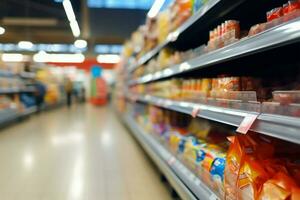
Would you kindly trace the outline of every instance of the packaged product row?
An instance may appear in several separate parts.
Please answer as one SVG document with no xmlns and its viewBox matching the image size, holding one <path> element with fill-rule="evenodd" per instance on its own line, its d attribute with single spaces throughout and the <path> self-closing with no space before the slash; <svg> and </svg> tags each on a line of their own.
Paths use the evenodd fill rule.
<svg viewBox="0 0 300 200">
<path fill-rule="evenodd" d="M 17 78 L 7 77 L 0 77 L 0 88 L 3 89 L 9 89 L 20 88 L 24 88 L 24 83 L 21 79 Z"/>
<path fill-rule="evenodd" d="M 174 65 L 178 64 L 196 57 L 204 53 L 205 49 L 205 46 L 202 46 L 195 49 L 193 49 L 186 51 L 176 51 L 169 48 L 165 48 L 160 51 L 157 57 L 152 59 L 147 63 L 138 68 L 133 72 L 133 76 L 134 78 L 138 78 L 144 75 L 151 74 L 157 72 Z"/>
<path fill-rule="evenodd" d="M 223 47 L 238 41 L 243 40 L 264 31 L 299 17 L 300 15 L 300 1 L 289 1 L 281 7 L 276 8 L 266 13 L 266 22 L 255 25 L 251 27 L 249 31 L 245 30 L 241 30 L 240 26 L 240 22 L 236 20 L 228 20 L 218 26 L 209 32 L 209 39 L 207 45 L 204 44 L 195 50 L 190 50 L 183 52 L 178 51 L 174 50 L 164 50 L 159 53 L 157 58 L 154 58 L 144 65 L 137 69 L 136 73 L 134 75 L 136 78 L 141 76 L 159 71 L 176 64 L 178 64 L 190 59 Z"/>
<path fill-rule="evenodd" d="M 16 108 L 16 105 L 12 98 L 5 95 L 0 95 L 0 110 L 11 109 Z"/>
<path fill-rule="evenodd" d="M 258 24 L 252 26 L 249 31 L 240 30 L 239 22 L 234 20 L 230 20 L 226 21 L 209 32 L 209 41 L 206 48 L 206 51 L 209 52 L 216 49 L 221 48 L 237 41 L 254 35 L 267 30 L 283 23 L 294 19 L 300 16 L 300 1 L 296 0 L 291 0 L 293 1 L 289 1 L 281 7 L 274 8 L 266 13 L 266 22 Z"/>
<path fill-rule="evenodd" d="M 151 106 L 146 106 L 142 104 L 136 104 L 133 109 L 134 117 L 141 126 L 154 137 L 189 168 L 208 186 L 222 199 L 239 199 L 243 200 L 258 199 L 276 199 L 283 200 L 287 199 L 296 200 L 299 196 L 300 166 L 296 155 L 300 150 L 299 146 L 258 134 L 254 133 L 250 133 L 246 135 L 237 135 L 228 128 L 204 120 L 196 119 L 180 113 L 174 112 Z"/>
<path fill-rule="evenodd" d="M 167 8 L 160 12 L 157 16 L 153 17 L 149 16 L 146 20 L 146 24 L 139 27 L 138 30 L 133 33 L 130 40 L 125 43 L 123 53 L 126 58 L 132 56 L 135 52 L 139 52 L 136 57 L 139 58 L 159 44 L 163 43 L 171 32 L 175 30 L 182 24 L 191 16 L 198 11 L 201 7 L 205 5 L 209 0 L 174 0 Z"/>
<path fill-rule="evenodd" d="M 244 77 L 227 77 L 221 76 L 217 78 L 187 79 L 174 79 L 141 85 L 136 85 L 131 88 L 131 93 L 136 94 L 148 94 L 154 96 L 168 99 L 198 103 L 229 108 L 276 114 L 300 117 L 300 102 L 299 97 L 300 93 L 299 88 L 298 81 L 287 83 L 282 79 L 281 81 L 264 78 Z"/>
</svg>

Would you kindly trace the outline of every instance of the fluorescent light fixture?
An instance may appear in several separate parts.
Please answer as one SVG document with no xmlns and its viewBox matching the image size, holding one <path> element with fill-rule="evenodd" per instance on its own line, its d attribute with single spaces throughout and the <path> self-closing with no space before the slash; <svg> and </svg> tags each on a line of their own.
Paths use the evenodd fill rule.
<svg viewBox="0 0 300 200">
<path fill-rule="evenodd" d="M 116 64 L 116 63 L 120 62 L 120 56 L 116 54 L 105 54 L 101 55 L 98 55 L 97 58 L 97 62 L 100 63 Z"/>
<path fill-rule="evenodd" d="M 75 37 L 79 37 L 80 35 L 80 31 L 78 23 L 76 20 L 76 17 L 73 10 L 72 5 L 70 0 L 63 0 L 63 6 L 67 16 L 68 20 L 69 20 L 71 29 L 74 36 Z"/>
<path fill-rule="evenodd" d="M 82 49 L 87 47 L 87 41 L 85 40 L 79 39 L 74 42 L 74 46 L 77 48 Z"/>
<path fill-rule="evenodd" d="M 31 49 L 33 47 L 33 43 L 29 41 L 20 41 L 18 44 L 19 48 L 24 49 Z"/>
<path fill-rule="evenodd" d="M 147 15 L 148 15 L 149 18 L 153 18 L 157 15 L 164 4 L 165 0 L 155 0 L 155 1 L 152 6 Z"/>
<path fill-rule="evenodd" d="M 0 26 L 0 35 L 4 34 L 5 32 L 5 28 Z"/>
<path fill-rule="evenodd" d="M 40 62 L 65 63 L 80 63 L 84 62 L 85 58 L 86 57 L 82 54 L 49 54 L 45 52 L 40 52 L 36 54 L 33 57 L 34 62 Z"/>
<path fill-rule="evenodd" d="M 80 35 L 80 29 L 78 24 L 77 21 L 71 21 L 70 24 L 71 29 L 74 36 L 75 37 L 79 37 Z"/>
<path fill-rule="evenodd" d="M 1 59 L 2 57 L 2 61 L 7 62 L 22 62 L 24 60 L 24 56 L 22 54 L 10 53 L 12 54 L 5 53 L 3 55 L 2 53 Z"/>
<path fill-rule="evenodd" d="M 70 1 L 71 0 L 64 0 L 63 2 L 63 6 L 66 13 L 67 17 L 70 22 L 75 21 L 76 21 L 76 18 L 73 10 L 72 5 Z"/>
</svg>

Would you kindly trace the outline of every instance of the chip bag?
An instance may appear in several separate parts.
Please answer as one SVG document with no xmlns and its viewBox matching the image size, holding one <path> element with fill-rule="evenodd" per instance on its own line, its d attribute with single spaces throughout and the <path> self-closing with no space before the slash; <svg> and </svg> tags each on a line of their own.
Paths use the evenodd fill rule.
<svg viewBox="0 0 300 200">
<path fill-rule="evenodd" d="M 297 188 L 297 185 L 293 179 L 287 174 L 283 172 L 278 172 L 273 178 L 264 183 L 262 190 L 258 198 L 258 200 L 284 200 L 291 196 L 293 188 Z"/>
</svg>

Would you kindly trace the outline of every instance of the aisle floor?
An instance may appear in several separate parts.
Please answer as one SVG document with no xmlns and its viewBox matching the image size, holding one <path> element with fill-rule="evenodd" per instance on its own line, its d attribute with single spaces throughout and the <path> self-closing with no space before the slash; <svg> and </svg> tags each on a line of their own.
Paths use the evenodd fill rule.
<svg viewBox="0 0 300 200">
<path fill-rule="evenodd" d="M 88 105 L 80 105 L 69 109 L 63 108 L 43 113 L 33 116 L 29 119 L 11 126 L 0 131 L 0 199 L 7 200 L 119 200 L 148 200 L 171 199 L 169 191 L 164 183 L 160 181 L 159 173 L 137 143 L 118 120 L 112 110 L 108 107 L 95 107 Z"/>
</svg>

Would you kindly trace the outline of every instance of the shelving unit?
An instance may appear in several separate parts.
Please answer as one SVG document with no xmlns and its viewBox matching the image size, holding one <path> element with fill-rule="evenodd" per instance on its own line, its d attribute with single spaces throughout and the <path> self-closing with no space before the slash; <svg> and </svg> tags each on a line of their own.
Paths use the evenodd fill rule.
<svg viewBox="0 0 300 200">
<path fill-rule="evenodd" d="M 224 14 L 234 8 L 241 3 L 245 1 L 246 0 L 238 0 L 235 2 L 229 2 L 222 0 L 211 0 L 202 7 L 186 21 L 174 31 L 168 34 L 168 35 L 165 41 L 160 44 L 158 44 L 155 48 L 148 52 L 139 59 L 137 60 L 136 64 L 128 67 L 128 71 L 131 72 L 135 71 L 137 68 L 144 64 L 156 55 L 165 47 L 169 44 L 172 43 L 176 42 L 177 39 L 184 33 L 189 29 L 191 29 L 197 26 L 200 20 L 209 12 L 215 9 L 216 12 L 220 11 Z M 223 5 L 216 8 L 216 5 L 221 4 Z"/>
<path fill-rule="evenodd" d="M 131 131 L 136 139 L 137 139 L 146 151 L 151 157 L 166 177 L 171 184 L 176 190 L 182 199 L 205 199 L 216 200 L 220 198 L 213 192 L 197 177 L 187 168 L 175 157 L 167 150 L 154 138 L 150 134 L 145 132 L 135 121 L 129 114 L 121 115 L 122 116 L 122 120 Z"/>
<path fill-rule="evenodd" d="M 0 127 L 5 125 L 18 119 L 19 115 L 17 109 L 8 108 L 8 109 L 1 110 L 0 113 Z"/>
<path fill-rule="evenodd" d="M 159 80 L 184 73 L 190 71 L 194 70 L 198 70 L 209 66 L 213 67 L 213 64 L 216 64 L 241 57 L 244 57 L 253 54 L 260 53 L 260 52 L 274 48 L 278 48 L 285 45 L 295 42 L 300 41 L 300 31 L 296 28 L 300 26 L 300 18 L 298 18 L 289 22 L 265 31 L 259 34 L 241 40 L 237 42 L 232 44 L 208 53 L 201 55 L 195 58 L 182 63 L 177 65 L 171 66 L 162 71 L 159 71 L 153 74 L 149 74 L 135 80 L 132 80 L 128 83 L 131 85 L 138 84 L 142 84 L 150 82 Z"/>
<path fill-rule="evenodd" d="M 272 93 L 277 90 L 299 90 L 299 85 L 293 82 L 293 86 L 279 87 L 272 81 L 265 91 L 268 95 L 260 95 L 258 86 L 264 87 L 262 83 L 264 78 L 272 77 L 272 73 L 278 73 L 275 77 L 280 79 L 282 71 L 287 76 L 295 81 L 300 79 L 293 77 L 294 73 L 300 73 L 299 69 L 300 63 L 297 59 L 297 53 L 300 47 L 300 11 L 294 15 L 292 20 L 286 16 L 275 23 L 266 22 L 265 16 L 266 12 L 285 3 L 284 1 L 266 3 L 262 3 L 240 0 L 234 2 L 225 0 L 210 0 L 207 4 L 195 13 L 174 31 L 169 33 L 165 41 L 159 44 L 154 48 L 140 57 L 132 64 L 133 57 L 127 59 L 120 74 L 122 78 L 120 90 L 117 94 L 120 101 L 124 101 L 120 107 L 127 112 L 122 118 L 123 121 L 170 182 L 182 199 L 223 199 L 212 192 L 209 187 L 196 176 L 196 172 L 189 170 L 180 159 L 169 152 L 166 147 L 159 142 L 156 137 L 141 128 L 136 121 L 141 119 L 145 124 L 150 123 L 151 117 L 158 116 L 166 119 L 162 124 L 161 130 L 159 123 L 153 122 L 154 129 L 162 132 L 173 126 L 171 117 L 176 116 L 173 123 L 177 123 L 177 112 L 205 119 L 207 123 L 216 124 L 221 127 L 231 128 L 237 128 L 237 135 L 245 121 L 250 117 L 254 118 L 249 127 L 249 131 L 265 135 L 298 145 L 300 145 L 300 118 L 291 116 L 299 116 L 300 108 L 299 100 L 295 102 L 277 102 Z M 239 99 L 235 95 L 213 96 L 213 85 L 203 92 L 201 88 L 204 80 L 212 85 L 214 80 L 223 77 L 239 77 L 239 89 L 231 89 L 236 92 L 255 92 L 255 100 Z M 243 36 L 235 38 L 234 43 L 226 45 L 226 37 L 223 33 L 221 23 L 227 20 L 240 20 L 241 30 L 246 30 Z M 214 27 L 223 43 L 221 45 L 215 44 L 210 50 L 207 36 Z M 265 22 L 265 30 L 253 35 L 247 32 L 253 25 Z M 242 88 L 242 78 L 252 81 L 261 80 L 254 88 L 254 84 L 247 89 Z M 165 56 L 165 52 L 159 54 L 166 47 L 169 51 L 165 62 L 161 61 L 160 55 Z M 264 11 L 263 15 L 254 16 L 249 19 L 246 15 L 256 12 Z M 171 91 L 166 88 L 160 90 L 160 86 L 169 86 Z M 194 100 L 174 100 L 173 96 L 184 99 Z M 165 63 L 180 63 L 165 67 Z M 175 95 L 171 95 L 173 87 L 177 90 Z M 155 107 L 167 109 L 176 112 L 168 112 Z M 281 110 L 289 107 L 288 113 Z M 166 62 L 167 58 L 174 59 L 170 62 Z M 154 67 L 152 68 L 143 70 L 143 67 Z M 165 81 L 173 77 L 176 79 L 170 81 Z M 144 87 L 139 85 L 153 83 Z M 222 100 L 228 100 L 228 102 L 222 104 Z M 193 134 L 193 139 L 200 139 Z M 151 61 L 158 55 L 158 59 Z M 262 68 L 271 65 L 268 69 Z M 153 95 L 162 95 L 159 98 Z M 160 85 L 160 80 L 165 82 Z M 233 103 L 240 103 L 240 106 Z M 247 134 L 248 130 L 243 134 Z"/>
<path fill-rule="evenodd" d="M 282 116 L 278 115 L 262 113 L 258 112 L 253 112 L 242 110 L 232 109 L 213 106 L 182 101 L 176 101 L 168 99 L 159 98 L 148 95 L 143 96 L 139 96 L 135 100 L 145 103 L 153 105 L 175 111 L 191 115 L 195 108 L 199 109 L 198 117 L 237 127 L 241 124 L 245 117 L 249 115 L 257 115 L 257 121 L 253 125 L 250 130 L 267 135 L 289 141 L 295 143 L 300 144 L 300 119 L 295 117 Z M 133 95 L 126 97 L 130 100 Z"/>
</svg>

